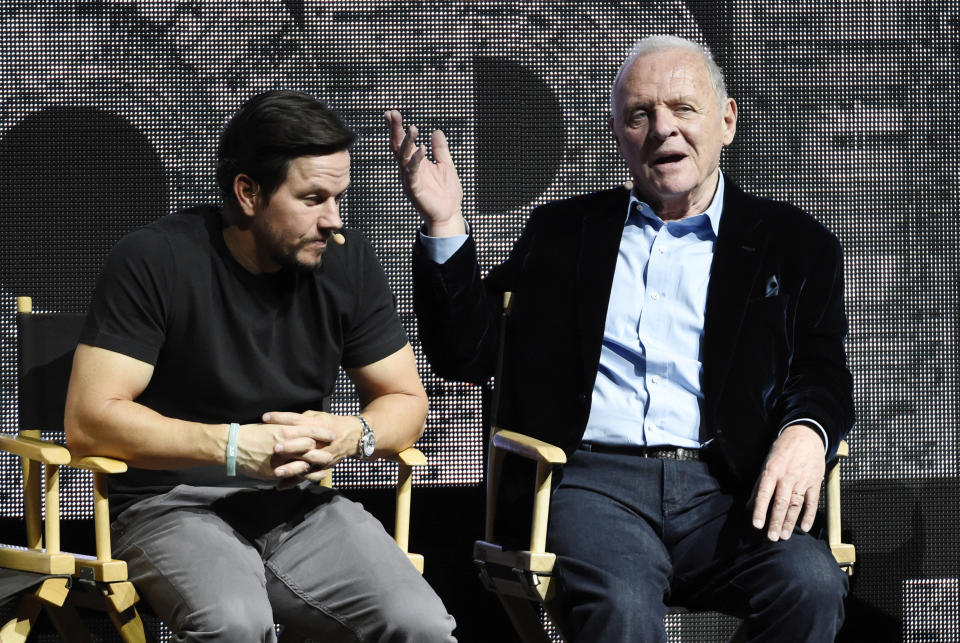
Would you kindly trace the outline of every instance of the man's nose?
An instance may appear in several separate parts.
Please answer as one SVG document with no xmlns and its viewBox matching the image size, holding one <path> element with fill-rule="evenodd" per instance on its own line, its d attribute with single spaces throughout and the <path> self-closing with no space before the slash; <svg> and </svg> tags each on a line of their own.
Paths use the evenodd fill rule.
<svg viewBox="0 0 960 643">
<path fill-rule="evenodd" d="M 329 199 L 323 206 L 322 210 L 317 219 L 317 226 L 318 230 L 323 230 L 332 229 L 337 230 L 344 226 L 340 214 L 339 204 L 333 199 Z"/>
<path fill-rule="evenodd" d="M 663 140 L 669 137 L 677 132 L 677 124 L 676 119 L 670 110 L 656 110 L 653 114 L 651 120 L 650 134 L 658 139 Z"/>
</svg>

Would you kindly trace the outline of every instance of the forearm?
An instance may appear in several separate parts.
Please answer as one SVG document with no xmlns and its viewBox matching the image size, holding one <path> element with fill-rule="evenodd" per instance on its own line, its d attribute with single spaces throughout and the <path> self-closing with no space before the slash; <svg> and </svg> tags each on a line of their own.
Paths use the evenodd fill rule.
<svg viewBox="0 0 960 643">
<path fill-rule="evenodd" d="M 101 455 L 123 459 L 132 466 L 147 469 L 175 469 L 224 463 L 229 424 L 205 424 L 168 418 L 134 401 L 121 399 L 113 399 L 97 402 L 68 399 L 65 422 L 67 442 L 74 456 Z"/>
<path fill-rule="evenodd" d="M 423 433 L 428 406 L 426 397 L 408 393 L 392 393 L 376 398 L 364 407 L 361 413 L 374 431 L 376 438 L 376 446 L 375 457 L 383 457 L 391 455 L 413 445 Z"/>
<path fill-rule="evenodd" d="M 503 298 L 495 294 L 491 297 L 481 278 L 473 240 L 469 239 L 444 265 L 438 265 L 429 260 L 419 240 L 415 247 L 413 276 L 414 306 L 422 347 L 436 373 L 446 379 L 482 383 L 492 375 L 498 337 L 498 303 Z"/>
</svg>

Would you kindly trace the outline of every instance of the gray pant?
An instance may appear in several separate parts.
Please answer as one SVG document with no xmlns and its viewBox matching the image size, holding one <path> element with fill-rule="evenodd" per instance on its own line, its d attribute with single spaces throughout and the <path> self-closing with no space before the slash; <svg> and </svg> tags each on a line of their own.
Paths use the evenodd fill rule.
<svg viewBox="0 0 960 643">
<path fill-rule="evenodd" d="M 437 596 L 373 516 L 335 491 L 316 487 L 283 491 L 180 486 L 165 494 L 144 500 L 123 511 L 114 523 L 115 556 L 128 562 L 131 580 L 158 616 L 176 633 L 175 641 L 211 641 L 234 642 L 275 641 L 275 621 L 318 641 L 438 642 L 451 641 L 455 624 Z"/>
</svg>

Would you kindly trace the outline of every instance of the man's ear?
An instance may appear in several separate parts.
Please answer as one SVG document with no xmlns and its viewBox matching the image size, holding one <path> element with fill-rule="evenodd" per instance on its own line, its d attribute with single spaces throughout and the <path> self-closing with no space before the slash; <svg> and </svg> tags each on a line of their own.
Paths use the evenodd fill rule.
<svg viewBox="0 0 960 643">
<path fill-rule="evenodd" d="M 260 197 L 260 188 L 259 184 L 246 174 L 241 173 L 234 176 L 233 187 L 233 192 L 235 199 L 244 215 L 249 216 L 253 216 L 261 204 Z"/>
<path fill-rule="evenodd" d="M 723 113 L 724 132 L 723 135 L 723 145 L 727 146 L 731 144 L 734 138 L 736 131 L 738 112 L 738 108 L 737 104 L 733 98 L 728 98 L 724 106 Z"/>
</svg>

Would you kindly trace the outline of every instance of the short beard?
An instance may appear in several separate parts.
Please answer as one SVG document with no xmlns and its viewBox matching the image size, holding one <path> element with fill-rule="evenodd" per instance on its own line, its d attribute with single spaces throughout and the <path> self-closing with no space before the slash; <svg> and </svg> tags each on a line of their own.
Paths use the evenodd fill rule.
<svg viewBox="0 0 960 643">
<path fill-rule="evenodd" d="M 284 268 L 303 273 L 309 273 L 314 271 L 321 267 L 322 263 L 323 255 L 326 249 L 325 247 L 321 249 L 317 257 L 316 263 L 312 264 L 304 263 L 297 258 L 300 250 L 308 244 L 316 240 L 304 240 L 287 252 L 277 252 L 272 255 L 273 260 L 279 265 Z"/>
</svg>

